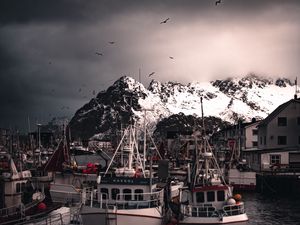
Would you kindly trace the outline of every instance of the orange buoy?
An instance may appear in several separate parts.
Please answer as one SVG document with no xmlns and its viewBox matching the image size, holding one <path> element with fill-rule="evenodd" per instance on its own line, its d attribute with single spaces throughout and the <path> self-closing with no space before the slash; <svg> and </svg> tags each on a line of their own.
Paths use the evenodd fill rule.
<svg viewBox="0 0 300 225">
<path fill-rule="evenodd" d="M 241 201 L 242 197 L 240 194 L 236 194 L 232 197 L 238 202 Z"/>
<path fill-rule="evenodd" d="M 38 209 L 41 210 L 45 210 L 47 207 L 45 203 L 42 202 L 38 204 Z"/>
</svg>

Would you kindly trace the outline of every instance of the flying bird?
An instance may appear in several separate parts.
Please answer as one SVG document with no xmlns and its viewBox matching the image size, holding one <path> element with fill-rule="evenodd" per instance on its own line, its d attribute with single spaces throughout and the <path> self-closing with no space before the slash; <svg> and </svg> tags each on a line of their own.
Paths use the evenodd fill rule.
<svg viewBox="0 0 300 225">
<path fill-rule="evenodd" d="M 116 42 L 112 41 L 110 42 L 108 43 L 110 44 L 114 44 Z"/>
<path fill-rule="evenodd" d="M 221 0 L 217 0 L 215 3 L 216 7 L 218 4 L 221 4 Z"/>
<path fill-rule="evenodd" d="M 167 21 L 171 19 L 169 18 L 168 18 L 163 21 L 159 23 L 161 24 L 167 23 Z"/>
<path fill-rule="evenodd" d="M 174 59 L 174 57 L 170 56 L 169 57 L 170 59 Z"/>
<path fill-rule="evenodd" d="M 155 74 L 155 72 L 153 72 L 149 74 L 148 77 L 149 77 Z"/>
<path fill-rule="evenodd" d="M 103 56 L 103 53 L 97 52 L 95 52 L 96 55 Z"/>
</svg>

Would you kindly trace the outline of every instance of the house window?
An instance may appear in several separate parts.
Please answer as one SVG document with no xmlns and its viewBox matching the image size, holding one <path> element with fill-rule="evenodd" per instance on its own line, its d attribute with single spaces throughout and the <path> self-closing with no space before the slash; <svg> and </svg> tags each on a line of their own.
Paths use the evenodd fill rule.
<svg viewBox="0 0 300 225">
<path fill-rule="evenodd" d="M 103 200 L 104 199 L 108 199 L 109 197 L 109 193 L 107 188 L 101 188 L 100 191 L 102 195 Z"/>
<path fill-rule="evenodd" d="M 300 125 L 300 117 L 297 117 L 297 125 Z"/>
<path fill-rule="evenodd" d="M 272 165 L 277 164 L 281 164 L 281 155 L 277 154 L 278 155 L 270 155 L 270 164 Z"/>
<path fill-rule="evenodd" d="M 207 194 L 207 200 L 208 202 L 212 202 L 215 201 L 215 192 L 213 191 L 208 191 Z"/>
<path fill-rule="evenodd" d="M 262 137 L 260 137 L 260 143 L 262 146 Z"/>
<path fill-rule="evenodd" d="M 287 143 L 287 136 L 278 136 L 278 145 L 286 145 Z"/>
<path fill-rule="evenodd" d="M 258 135 L 258 130 L 257 129 L 253 129 L 252 131 L 252 135 Z"/>
<path fill-rule="evenodd" d="M 252 143 L 253 147 L 257 147 L 258 146 L 258 142 L 257 141 L 253 141 Z"/>
<path fill-rule="evenodd" d="M 266 136 L 264 136 L 264 145 L 266 145 Z"/>
<path fill-rule="evenodd" d="M 140 201 L 144 200 L 143 199 L 143 190 L 141 189 L 136 189 L 135 192 L 135 200 Z"/>
<path fill-rule="evenodd" d="M 285 117 L 278 117 L 278 126 L 287 126 L 287 118 Z"/>
<path fill-rule="evenodd" d="M 300 136 L 298 136 L 298 144 L 300 144 Z"/>
<path fill-rule="evenodd" d="M 196 201 L 200 203 L 203 203 L 204 201 L 204 192 L 197 192 L 196 195 Z"/>
<path fill-rule="evenodd" d="M 117 197 L 120 192 L 120 190 L 116 188 L 112 188 L 111 192 L 112 198 L 113 200 L 117 200 Z"/>
<path fill-rule="evenodd" d="M 124 200 L 128 201 L 131 200 L 131 189 L 124 189 L 123 192 L 124 196 Z"/>
<path fill-rule="evenodd" d="M 217 201 L 224 201 L 225 199 L 225 192 L 223 191 L 217 191 Z"/>
</svg>

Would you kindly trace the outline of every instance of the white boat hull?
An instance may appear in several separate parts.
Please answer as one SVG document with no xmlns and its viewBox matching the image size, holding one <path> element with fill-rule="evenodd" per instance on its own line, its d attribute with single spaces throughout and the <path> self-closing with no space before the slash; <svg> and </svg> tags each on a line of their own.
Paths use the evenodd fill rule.
<svg viewBox="0 0 300 225">
<path fill-rule="evenodd" d="M 179 221 L 178 225 L 193 225 L 216 224 L 246 224 L 247 220 L 248 222 L 248 217 L 245 213 L 243 214 L 231 216 L 224 216 L 223 218 L 215 217 L 184 217 L 184 219 Z"/>
<path fill-rule="evenodd" d="M 229 172 L 228 176 L 229 184 L 233 186 L 234 188 L 234 190 L 255 190 L 256 186 L 256 172 L 252 172 L 240 171 L 237 169 L 230 169 Z"/>
<path fill-rule="evenodd" d="M 162 207 L 153 208 L 122 210 L 114 210 L 110 209 L 108 210 L 96 208 L 92 208 L 87 206 L 83 206 L 80 213 L 83 225 L 97 225 L 101 224 L 106 225 L 117 225 L 115 224 L 124 225 L 146 224 L 149 225 L 161 225 L 163 220 L 162 211 Z"/>
</svg>

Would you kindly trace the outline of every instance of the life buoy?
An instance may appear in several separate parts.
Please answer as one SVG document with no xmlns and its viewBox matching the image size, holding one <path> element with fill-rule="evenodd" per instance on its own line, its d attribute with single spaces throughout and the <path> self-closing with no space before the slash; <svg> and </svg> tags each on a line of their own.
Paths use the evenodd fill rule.
<svg viewBox="0 0 300 225">
<path fill-rule="evenodd" d="M 141 173 L 138 171 L 136 171 L 134 175 L 135 178 L 137 178 L 141 177 Z"/>
</svg>

